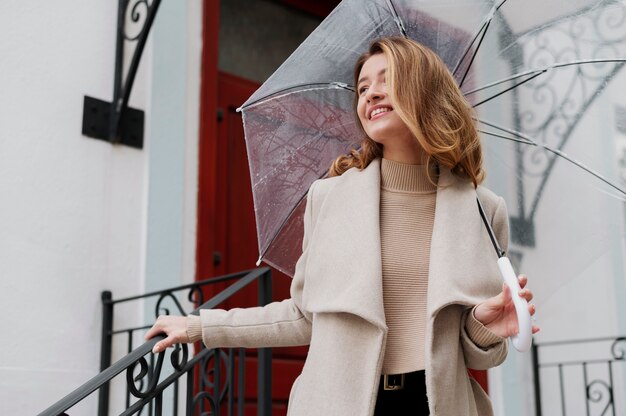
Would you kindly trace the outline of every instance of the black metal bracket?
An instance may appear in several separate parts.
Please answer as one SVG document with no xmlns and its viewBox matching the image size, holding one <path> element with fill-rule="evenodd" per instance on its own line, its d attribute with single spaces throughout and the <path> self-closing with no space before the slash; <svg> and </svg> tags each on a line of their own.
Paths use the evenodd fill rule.
<svg viewBox="0 0 626 416">
<path fill-rule="evenodd" d="M 514 217 L 510 216 L 509 219 L 510 227 L 511 239 L 514 243 L 531 248 L 535 246 L 535 224 L 533 218 L 526 218 Z"/>
<path fill-rule="evenodd" d="M 146 42 L 161 0 L 118 0 L 118 13 L 113 101 L 109 102 L 88 96 L 84 97 L 82 134 L 86 136 L 141 149 L 143 145 L 144 117 L 144 111 L 128 107 L 128 102 L 139 64 Z M 125 79 L 123 79 L 124 57 L 124 41 L 136 43 Z M 139 30 L 133 34 L 128 31 L 138 26 Z M 127 15 L 132 23 L 131 27 L 126 25 Z"/>
</svg>

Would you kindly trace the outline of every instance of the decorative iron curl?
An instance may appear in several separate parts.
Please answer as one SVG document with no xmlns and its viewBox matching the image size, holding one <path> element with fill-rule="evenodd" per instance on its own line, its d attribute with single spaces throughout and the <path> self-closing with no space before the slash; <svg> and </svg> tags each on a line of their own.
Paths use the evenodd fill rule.
<svg viewBox="0 0 626 416">
<path fill-rule="evenodd" d="M 132 395 L 138 398 L 143 399 L 149 398 L 154 394 L 157 387 L 161 373 L 164 358 L 166 351 L 159 353 L 155 367 L 152 370 L 145 357 L 142 357 L 128 367 L 126 375 L 128 390 Z M 170 361 L 175 371 L 182 374 L 185 370 L 188 359 L 188 348 L 187 344 L 176 344 L 170 356 Z M 140 368 L 139 372 L 135 377 L 134 374 L 138 364 Z M 144 389 L 144 385 L 148 386 Z"/>
<path fill-rule="evenodd" d="M 157 301 L 155 308 L 155 318 L 162 314 L 169 315 L 171 314 L 169 309 L 161 306 L 162 302 L 167 298 L 172 300 L 180 315 L 186 316 L 187 314 L 185 310 L 177 299 L 172 292 L 168 291 L 163 293 L 162 293 Z"/>
<path fill-rule="evenodd" d="M 221 349 L 216 349 L 214 354 L 210 354 L 203 358 L 200 367 L 205 369 L 201 373 L 201 385 L 211 389 L 215 389 L 216 382 L 214 381 L 217 366 L 221 366 L 223 362 L 227 370 L 229 366 L 229 355 Z M 219 401 L 222 401 L 230 388 L 232 381 L 226 376 L 224 383 L 220 383 Z M 218 360 L 213 360 L 217 354 Z M 224 373 L 228 375 L 228 372 Z"/>
<path fill-rule="evenodd" d="M 192 402 L 192 409 L 200 411 L 203 409 L 203 401 L 207 399 L 209 406 L 209 411 L 207 411 L 200 413 L 200 416 L 207 416 L 212 415 L 216 409 L 216 405 L 215 401 L 209 392 L 205 391 L 201 391 L 194 395 Z"/>
<path fill-rule="evenodd" d="M 605 7 L 598 13 L 593 21 L 593 23 L 596 33 L 601 36 L 603 41 L 613 43 L 620 43 L 626 40 L 626 35 L 619 37 L 611 37 L 611 34 L 615 34 L 615 32 L 609 33 L 605 33 L 603 29 L 605 28 L 612 29 L 621 29 L 626 21 L 626 9 L 623 5 L 619 5 L 617 2 L 612 5 L 617 7 Z M 620 13 L 616 13 L 616 8 L 618 8 Z M 600 24 L 601 21 L 605 22 L 606 24 Z"/>
<path fill-rule="evenodd" d="M 204 303 L 204 295 L 200 287 L 198 286 L 194 286 L 190 288 L 187 299 L 188 298 L 189 302 L 195 305 L 200 305 Z"/>
<path fill-rule="evenodd" d="M 178 372 L 183 372 L 188 361 L 188 345 L 185 343 L 176 343 L 170 357 L 170 361 L 174 369 Z"/>
<path fill-rule="evenodd" d="M 128 27 L 125 23 L 123 35 L 127 41 L 136 41 L 142 36 L 147 29 L 146 25 L 147 17 L 152 6 L 148 4 L 148 0 L 132 0 L 134 1 L 127 0 L 124 9 L 124 16 L 129 15 L 134 27 L 140 25 L 138 33 L 134 34 L 129 34 Z M 132 3 L 132 9 L 130 6 Z"/>
<path fill-rule="evenodd" d="M 623 6 L 618 8 L 621 16 L 615 17 L 615 7 L 597 9 L 588 14 L 576 16 L 572 19 L 538 30 L 527 36 L 524 42 L 528 45 L 533 45 L 531 54 L 526 57 L 527 67 L 541 67 L 554 62 L 574 61 L 586 58 L 596 59 L 611 56 L 621 56 L 620 50 L 626 35 L 619 23 L 626 19 L 626 11 Z M 618 64 L 606 62 L 574 66 L 568 69 L 561 68 L 558 72 L 568 71 L 572 78 L 563 99 L 550 100 L 552 109 L 540 108 L 540 114 L 545 114 L 546 122 L 539 125 L 534 129 L 527 125 L 526 132 L 536 137 L 538 132 L 546 129 L 550 121 L 562 116 L 570 125 L 577 122 L 576 113 L 581 110 L 599 88 L 591 83 L 605 81 Z M 555 76 L 557 71 L 550 71 L 525 85 L 536 91 L 548 88 L 550 79 Z M 538 95 L 534 93 L 535 104 L 541 104 L 540 98 L 547 95 L 556 96 L 556 92 L 551 90 Z M 551 40 L 555 38 L 562 39 L 557 50 Z M 527 121 L 536 119 L 525 114 L 522 120 Z M 565 103 L 574 111 L 566 111 Z M 577 93 L 573 99 L 573 93 Z"/>
<path fill-rule="evenodd" d="M 143 399 L 150 397 L 155 391 L 161 371 L 165 352 L 161 352 L 158 356 L 156 365 L 153 371 L 150 371 L 150 367 L 144 356 L 128 367 L 126 376 L 128 391 L 135 397 Z M 140 366 L 140 370 L 138 376 L 133 376 L 135 368 L 139 364 Z M 144 379 L 147 375 L 147 388 L 143 391 L 142 391 Z M 140 382 L 140 386 L 138 389 L 135 383 Z"/>
<path fill-rule="evenodd" d="M 564 149 L 586 110 L 622 68 L 624 62 L 587 62 L 593 59 L 622 58 L 626 53 L 624 44 L 626 33 L 620 23 L 626 20 L 626 8 L 621 4 L 613 3 L 608 7 L 588 9 L 585 13 L 573 15 L 567 18 L 522 34 L 518 38 L 521 49 L 526 51 L 524 59 L 526 68 L 544 67 L 559 62 L 586 62 L 547 71 L 525 83 L 519 90 L 521 101 L 527 104 L 519 115 L 519 130 L 523 133 L 558 150 Z M 528 218 L 532 220 L 545 185 L 558 158 L 554 155 L 532 146 L 518 146 L 522 163 L 519 167 L 525 175 L 539 180 L 529 185 L 534 189 L 534 195 L 527 210 L 529 214 Z M 559 80 L 555 83 L 551 82 L 558 76 Z M 521 70 L 517 64 L 515 70 Z"/>
<path fill-rule="evenodd" d="M 215 394 L 215 383 L 210 380 L 209 374 L 214 374 L 215 365 L 219 365 L 224 357 L 228 356 L 217 348 L 210 353 L 205 355 L 201 360 L 199 364 L 200 374 L 200 391 L 194 395 L 191 402 L 194 413 L 200 412 L 200 416 L 213 416 L 218 408 L 218 404 L 222 402 L 232 382 L 228 377 L 228 370 L 226 380 L 219 394 Z M 219 357 L 213 368 L 209 365 L 214 362 L 213 358 L 217 355 Z M 206 405 L 205 400 L 207 401 L 209 410 L 205 411 Z M 228 367 L 228 360 L 225 365 Z"/>
<path fill-rule="evenodd" d="M 617 360 L 622 361 L 626 359 L 626 337 L 619 337 L 612 343 L 611 348 L 611 352 L 613 356 L 614 359 Z M 619 345 L 620 343 L 625 344 L 623 345 Z"/>
<path fill-rule="evenodd" d="M 586 390 L 587 398 L 590 402 L 596 403 L 600 403 L 604 398 L 604 390 L 608 396 L 606 405 L 600 414 L 604 415 L 606 411 L 613 403 L 613 393 L 612 389 L 605 381 L 601 380 L 594 380 L 586 386 Z M 593 390 L 595 386 L 599 386 L 602 390 Z"/>
</svg>

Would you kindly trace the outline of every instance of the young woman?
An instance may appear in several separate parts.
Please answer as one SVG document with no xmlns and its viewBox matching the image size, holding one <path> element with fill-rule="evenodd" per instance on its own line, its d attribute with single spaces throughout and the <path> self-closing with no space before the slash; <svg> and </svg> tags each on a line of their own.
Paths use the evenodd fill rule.
<svg viewBox="0 0 626 416">
<path fill-rule="evenodd" d="M 477 192 L 503 249 L 508 245 L 508 221 L 504 200 L 480 185 L 484 177 L 480 139 L 472 118 L 472 111 L 444 63 L 429 49 L 409 39 L 390 37 L 372 43 L 368 52 L 359 58 L 355 66 L 356 114 L 364 136 L 360 149 L 335 159 L 327 179 L 317 180 L 309 189 L 304 220 L 303 252 L 297 263 L 290 298 L 264 307 L 201 311 L 200 317 L 160 316 L 145 338 L 164 332 L 168 336 L 153 347 L 156 353 L 178 342 L 192 342 L 202 339 L 207 347 L 269 347 L 310 345 L 302 373 L 291 388 L 288 415 L 388 415 L 487 416 L 493 414 L 489 397 L 469 375 L 467 369 L 487 369 L 501 364 L 507 356 L 508 337 L 517 333 L 517 318 L 508 287 L 502 283 L 492 246 L 476 204 Z M 530 301 L 533 296 L 524 276 L 520 276 L 521 296 Z M 531 315 L 536 308 L 529 303 Z"/>
</svg>

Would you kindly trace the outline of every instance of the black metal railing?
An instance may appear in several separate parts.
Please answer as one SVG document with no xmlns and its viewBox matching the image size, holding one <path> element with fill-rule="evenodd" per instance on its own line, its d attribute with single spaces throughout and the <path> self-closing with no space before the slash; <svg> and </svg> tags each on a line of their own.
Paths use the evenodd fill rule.
<svg viewBox="0 0 626 416">
<path fill-rule="evenodd" d="M 626 398 L 626 336 L 540 343 L 533 345 L 532 354 L 535 396 L 535 410 L 536 416 L 548 415 L 552 416 L 581 415 L 617 416 L 626 414 L 626 406 L 623 402 Z"/>
<path fill-rule="evenodd" d="M 95 410 L 91 412 L 77 409 L 88 399 L 95 399 L 94 391 L 98 390 L 97 412 L 99 416 L 111 415 L 111 407 L 116 407 L 112 414 L 127 415 L 139 414 L 158 415 L 178 415 L 181 411 L 188 415 L 243 415 L 245 403 L 245 361 L 248 351 L 242 348 L 234 349 L 207 349 L 203 347 L 191 358 L 186 343 L 155 355 L 151 352 L 154 345 L 165 336 L 160 335 L 134 348 L 134 341 L 140 336 L 143 342 L 143 334 L 151 325 L 114 329 L 113 325 L 114 307 L 153 300 L 155 317 L 162 314 L 172 314 L 172 307 L 181 315 L 187 315 L 180 296 L 187 291 L 186 302 L 192 305 L 189 309 L 202 304 L 191 313 L 198 314 L 200 309 L 214 308 L 251 283 L 258 281 L 258 305 L 265 305 L 271 301 L 271 269 L 263 267 L 143 295 L 113 300 L 110 292 L 102 292 L 103 306 L 101 356 L 101 372 L 90 380 L 39 414 L 43 416 L 70 415 L 70 411 L 82 414 L 93 414 Z M 257 414 L 267 416 L 271 415 L 271 348 L 257 349 L 255 355 L 258 360 Z M 217 283 L 230 283 L 227 287 L 205 303 L 202 288 Z M 128 353 L 111 365 L 114 348 L 124 333 L 127 337 L 125 344 Z M 112 382 L 124 391 L 116 397 L 125 396 L 125 403 L 114 402 L 110 397 Z M 126 378 L 116 377 L 126 371 Z M 169 354 L 169 364 L 165 361 Z M 168 302 L 173 306 L 166 307 Z"/>
</svg>

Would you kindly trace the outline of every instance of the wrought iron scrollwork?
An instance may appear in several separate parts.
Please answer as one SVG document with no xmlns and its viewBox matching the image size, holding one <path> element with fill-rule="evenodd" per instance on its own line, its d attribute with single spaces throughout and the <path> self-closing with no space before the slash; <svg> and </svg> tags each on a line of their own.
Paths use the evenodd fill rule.
<svg viewBox="0 0 626 416">
<path fill-rule="evenodd" d="M 529 103 L 520 115 L 520 131 L 559 150 L 563 149 L 571 138 L 575 129 L 586 111 L 616 75 L 624 67 L 624 62 L 588 62 L 550 71 L 524 85 L 520 92 Z M 613 7 L 598 8 L 592 12 L 579 15 L 543 30 L 535 30 L 527 36 L 522 49 L 529 51 L 525 59 L 529 68 L 545 67 L 557 62 L 582 62 L 586 59 L 593 59 L 624 56 L 626 52 L 624 48 L 626 38 L 620 24 L 626 19 L 626 7 L 614 3 Z M 557 156 L 536 147 L 520 145 L 519 150 L 523 155 L 523 162 L 519 167 L 526 175 L 539 177 L 534 196 L 530 202 L 527 218 L 532 222 L 544 189 L 557 160 Z M 556 77 L 568 87 L 556 89 L 553 82 Z"/>
<path fill-rule="evenodd" d="M 169 292 L 164 292 L 160 295 L 155 307 L 155 318 L 162 314 L 168 315 L 172 314 L 171 313 L 170 309 L 162 306 L 163 302 L 168 299 L 172 301 L 179 315 L 187 315 L 187 313 L 176 296 L 173 295 L 173 293 L 168 291 Z"/>
<path fill-rule="evenodd" d="M 87 96 L 84 97 L 83 123 L 82 132 L 86 136 L 139 148 L 143 148 L 144 111 L 128 107 L 128 102 L 141 57 L 151 28 L 161 0 L 118 0 L 118 17 L 113 97 L 112 103 Z M 134 49 L 129 64 L 125 65 L 124 60 L 125 43 L 135 43 Z M 125 79 L 123 71 L 126 66 L 128 67 Z"/>
<path fill-rule="evenodd" d="M 163 303 L 169 300 L 174 304 L 175 314 L 186 316 L 188 313 L 179 300 L 172 292 L 165 291 L 160 294 L 155 306 L 155 318 L 162 314 L 168 315 L 172 314 L 171 308 L 164 307 Z M 190 287 L 187 295 L 187 299 L 191 304 L 196 306 L 204 303 L 204 296 L 201 287 L 197 286 Z"/>
<path fill-rule="evenodd" d="M 215 412 L 219 410 L 219 404 L 222 403 L 229 393 L 232 394 L 234 383 L 233 373 L 234 369 L 234 360 L 233 349 L 227 353 L 221 349 L 215 349 L 212 353 L 205 356 L 199 366 L 200 370 L 200 387 L 199 392 L 195 394 L 192 400 L 192 408 L 202 412 L 206 410 L 208 403 L 209 412 Z"/>
<path fill-rule="evenodd" d="M 128 391 L 134 396 L 140 398 L 146 398 L 152 395 L 157 384 L 162 366 L 163 358 L 162 353 L 158 357 L 156 366 L 152 371 L 145 357 L 142 357 L 127 369 L 127 376 L 126 374 Z M 138 364 L 140 367 L 140 371 L 135 377 L 134 373 Z M 143 389 L 144 379 L 147 376 L 146 382 L 147 386 L 146 390 Z M 135 383 L 139 382 L 139 388 Z"/>
<path fill-rule="evenodd" d="M 126 377 L 128 391 L 134 396 L 141 399 L 145 399 L 154 396 L 158 386 L 166 350 L 158 354 L 156 364 L 152 368 L 144 356 L 128 367 Z M 185 367 L 188 360 L 188 348 L 186 344 L 176 344 L 170 357 L 171 363 L 176 373 L 182 374 L 186 371 Z M 138 374 L 134 376 L 137 366 L 141 367 Z"/>
<path fill-rule="evenodd" d="M 123 37 L 128 41 L 137 41 L 140 37 L 145 35 L 146 31 L 149 30 L 149 26 L 145 24 L 150 10 L 150 5 L 147 0 L 138 0 L 130 1 L 126 0 L 126 3 L 124 7 L 124 16 L 127 17 L 126 21 L 130 21 L 135 25 L 125 25 L 123 29 Z M 130 30 L 133 26 L 138 28 L 139 29 L 136 34 L 131 34 Z M 133 7 L 130 7 L 131 3 Z"/>
<path fill-rule="evenodd" d="M 611 354 L 615 360 L 622 361 L 626 359 L 626 337 L 619 337 L 612 343 L 611 348 Z"/>
<path fill-rule="evenodd" d="M 617 401 L 615 396 L 619 391 L 620 384 L 616 384 L 614 377 L 616 366 L 623 366 L 626 361 L 626 336 L 582 340 L 562 341 L 536 344 L 533 349 L 533 364 L 536 383 L 540 380 L 540 372 L 546 371 L 546 376 L 558 374 L 558 382 L 548 387 L 552 394 L 544 396 L 553 402 L 559 401 L 564 415 L 566 403 L 575 400 L 569 397 L 576 389 L 572 389 L 572 385 L 582 385 L 585 389 L 585 402 L 587 414 L 601 415 L 614 414 L 623 414 L 618 394 Z M 570 358 L 563 361 L 540 360 L 539 350 L 548 352 L 547 356 L 558 357 L 561 350 L 579 350 L 582 355 L 578 360 Z M 535 392 L 536 412 L 537 416 L 542 416 L 542 404 L 546 385 L 538 386 Z M 565 377 L 566 368 L 570 368 L 567 377 Z M 576 349 L 570 348 L 576 344 Z M 585 348 L 580 347 L 585 344 Z"/>
<path fill-rule="evenodd" d="M 225 291 L 195 309 L 194 314 L 202 308 L 214 308 L 258 279 L 260 285 L 259 305 L 267 305 L 271 291 L 271 270 L 265 267 L 208 279 L 190 284 L 142 295 L 113 300 L 110 292 L 103 292 L 103 339 L 101 354 L 107 354 L 100 360 L 107 365 L 101 372 L 74 391 L 41 412 L 40 416 L 58 416 L 97 391 L 99 400 L 98 415 L 109 415 L 109 391 L 107 387 L 112 380 L 119 376 L 127 380 L 122 386 L 125 390 L 125 410 L 120 415 L 157 414 L 177 414 L 182 407 L 178 400 L 183 395 L 186 414 L 219 414 L 206 411 L 207 403 L 212 410 L 223 408 L 231 414 L 236 405 L 238 410 L 244 409 L 245 373 L 246 349 L 239 349 L 237 375 L 235 375 L 235 354 L 232 349 L 220 350 L 203 348 L 194 354 L 189 351 L 187 344 L 180 344 L 158 354 L 151 353 L 156 340 L 150 340 L 137 347 L 133 347 L 133 334 L 139 330 L 143 331 L 150 327 L 141 326 L 113 329 L 113 305 L 142 302 L 146 299 L 160 299 L 158 311 L 165 299 L 174 298 L 174 294 L 180 295 L 177 299 L 183 299 L 186 294 L 191 303 L 202 300 L 202 288 L 226 281 L 233 281 Z M 271 414 L 266 404 L 271 404 L 271 390 L 262 387 L 271 385 L 271 350 L 259 349 L 255 359 L 259 378 L 265 381 L 258 385 L 258 414 Z M 128 354 L 111 365 L 112 337 L 121 334 L 128 335 Z M 164 405 L 170 392 L 173 392 L 170 410 L 165 413 Z M 185 394 L 180 396 L 180 380 L 186 379 Z M 171 351 L 170 358 L 171 366 L 163 366 L 167 351 Z M 183 309 L 179 302 L 174 302 L 176 309 Z M 237 383 L 237 392 L 233 390 Z"/>
<path fill-rule="evenodd" d="M 586 386 L 587 400 L 594 403 L 600 403 L 606 400 L 606 404 L 601 413 L 599 414 L 604 415 L 605 413 L 614 402 L 613 397 L 613 390 L 611 386 L 602 380 L 594 380 Z M 608 396 L 605 400 L 605 393 Z"/>
<path fill-rule="evenodd" d="M 194 286 L 190 288 L 188 295 L 188 301 L 195 305 L 200 305 L 204 303 L 205 301 L 203 292 L 200 286 Z"/>
<path fill-rule="evenodd" d="M 188 361 L 188 349 L 187 344 L 176 344 L 170 356 L 170 361 L 172 365 L 175 370 L 180 372 L 184 371 L 186 365 Z"/>
<path fill-rule="evenodd" d="M 513 107 L 514 133 L 510 133 L 517 139 L 530 138 L 535 142 L 547 146 L 532 146 L 522 143 L 516 145 L 517 167 L 519 174 L 517 194 L 519 217 L 511 218 L 512 240 L 523 246 L 534 246 L 534 218 L 548 181 L 559 159 L 565 157 L 562 152 L 588 109 L 622 69 L 624 65 L 626 35 L 622 23 L 626 21 L 626 6 L 622 3 L 608 1 L 583 10 L 577 10 L 569 16 L 550 21 L 521 33 L 515 33 L 507 26 L 506 19 L 502 18 L 501 47 L 508 59 L 513 76 L 507 81 L 518 86 L 511 93 Z M 615 184 L 610 183 L 600 173 L 589 172 L 615 189 Z"/>
<path fill-rule="evenodd" d="M 192 403 L 192 409 L 205 409 L 205 403 L 208 403 L 209 412 L 202 411 L 201 415 L 210 414 L 216 409 L 216 402 L 214 398 L 210 392 L 205 390 L 201 390 L 193 396 Z"/>
</svg>

